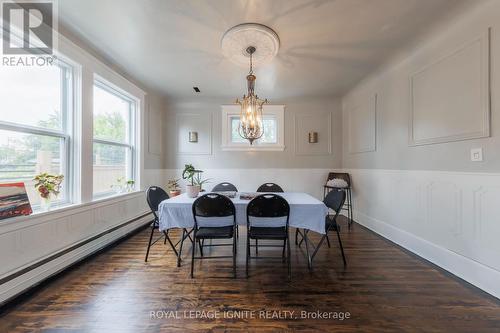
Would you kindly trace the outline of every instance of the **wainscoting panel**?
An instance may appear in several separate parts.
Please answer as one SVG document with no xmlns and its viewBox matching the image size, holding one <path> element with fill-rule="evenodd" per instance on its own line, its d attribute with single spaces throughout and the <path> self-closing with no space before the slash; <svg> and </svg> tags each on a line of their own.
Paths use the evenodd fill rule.
<svg viewBox="0 0 500 333">
<path fill-rule="evenodd" d="M 489 31 L 485 31 L 482 35 L 461 47 L 442 59 L 428 65 L 410 77 L 411 93 L 411 101 L 409 131 L 409 139 L 410 145 L 430 144 L 468 139 L 485 137 L 489 135 Z"/>
<path fill-rule="evenodd" d="M 232 183 L 242 192 L 254 192 L 262 184 L 268 182 L 273 182 L 278 184 L 283 187 L 285 191 L 306 192 L 319 199 L 323 199 L 323 189 L 328 173 L 336 170 L 332 169 L 204 169 L 203 177 L 211 179 L 209 184 L 204 185 L 204 189 L 210 190 L 218 183 L 227 181 Z M 181 178 L 182 169 L 169 169 L 165 171 L 167 179 L 172 178 Z M 182 182 L 182 191 L 186 182 Z"/>
<path fill-rule="evenodd" d="M 486 291 L 500 298 L 500 243 L 497 238 L 500 233 L 500 174 L 422 171 L 361 169 L 344 170 L 352 175 L 353 182 L 354 216 L 356 221 L 428 260 Z"/>
<path fill-rule="evenodd" d="M 4 281 L 0 286 L 0 304 L 11 297 L 78 260 L 151 220 L 151 215 L 144 216 L 150 211 L 146 203 L 144 191 L 119 197 L 83 205 L 25 217 L 19 217 L 3 221 L 0 225 L 0 280 Z M 76 244 L 90 240 L 104 231 L 116 229 L 77 248 L 70 249 Z M 57 253 L 65 253 L 53 260 L 46 261 Z M 129 221 L 135 221 L 120 228 L 115 228 Z M 34 268 L 25 271 L 28 266 Z M 48 261 L 41 265 L 37 263 Z"/>
</svg>

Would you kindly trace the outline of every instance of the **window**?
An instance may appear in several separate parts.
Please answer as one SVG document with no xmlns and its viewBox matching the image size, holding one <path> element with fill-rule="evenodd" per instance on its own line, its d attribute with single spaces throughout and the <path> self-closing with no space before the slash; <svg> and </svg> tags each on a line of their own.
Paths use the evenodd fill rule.
<svg viewBox="0 0 500 333">
<path fill-rule="evenodd" d="M 127 181 L 135 180 L 136 169 L 135 165 L 136 161 L 135 154 L 135 117 L 137 104 L 135 100 L 100 80 L 96 80 L 94 86 L 93 98 L 94 102 L 93 109 L 93 193 L 94 197 L 99 197 L 109 195 L 115 193 L 114 186 L 118 185 L 124 187 Z"/>
<path fill-rule="evenodd" d="M 239 105 L 222 105 L 222 150 L 264 150 L 277 151 L 284 150 L 284 105 L 265 105 L 263 109 L 263 119 L 264 133 L 262 137 L 255 141 L 253 145 L 250 145 L 249 142 L 241 137 L 238 132 L 240 109 Z"/>
<path fill-rule="evenodd" d="M 36 193 L 32 179 L 38 173 L 45 172 L 56 174 L 61 174 L 65 176 L 61 192 L 56 203 L 66 203 L 71 201 L 71 171 L 70 164 L 72 154 L 70 141 L 72 133 L 73 105 L 73 68 L 59 59 L 56 65 L 39 67 L 15 66 L 0 66 L 0 183 L 13 182 L 24 182 L 27 190 L 31 205 L 36 209 L 40 202 L 40 196 Z"/>
</svg>

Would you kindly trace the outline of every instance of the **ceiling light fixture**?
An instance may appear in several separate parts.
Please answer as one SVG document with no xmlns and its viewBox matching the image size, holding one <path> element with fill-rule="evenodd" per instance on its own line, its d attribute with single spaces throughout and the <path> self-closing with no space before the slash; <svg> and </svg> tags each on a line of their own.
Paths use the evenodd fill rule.
<svg viewBox="0 0 500 333">
<path fill-rule="evenodd" d="M 262 110 L 264 104 L 268 103 L 267 99 L 261 100 L 255 93 L 255 85 L 256 77 L 253 73 L 253 68 L 252 57 L 256 50 L 255 46 L 249 46 L 246 50 L 250 58 L 250 68 L 249 73 L 246 78 L 247 80 L 247 93 L 241 100 L 237 99 L 236 103 L 240 105 L 241 109 L 240 114 L 240 119 L 238 128 L 238 132 L 241 137 L 249 141 L 252 146 L 254 141 L 262 137 L 264 133 Z"/>
<path fill-rule="evenodd" d="M 231 61 L 239 65 L 246 65 L 250 61 L 250 69 L 249 73 L 246 77 L 247 83 L 247 92 L 241 100 L 237 98 L 236 102 L 241 108 L 238 132 L 241 137 L 247 140 L 252 144 L 264 134 L 263 121 L 263 105 L 267 103 L 267 99 L 260 99 L 255 92 L 255 85 L 256 77 L 253 72 L 253 67 L 270 62 L 276 55 L 278 51 L 280 42 L 277 34 L 270 28 L 261 24 L 255 23 L 244 23 L 233 27 L 226 32 L 222 38 L 221 43 L 222 52 Z"/>
</svg>

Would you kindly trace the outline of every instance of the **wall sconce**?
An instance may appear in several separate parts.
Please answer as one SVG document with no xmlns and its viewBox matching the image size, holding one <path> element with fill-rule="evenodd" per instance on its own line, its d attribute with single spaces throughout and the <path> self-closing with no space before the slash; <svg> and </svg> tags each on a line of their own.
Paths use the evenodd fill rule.
<svg viewBox="0 0 500 333">
<path fill-rule="evenodd" d="M 316 132 L 309 132 L 308 136 L 309 138 L 309 143 L 317 143 L 318 141 L 318 133 Z"/>
<path fill-rule="evenodd" d="M 197 143 L 198 141 L 198 132 L 189 132 L 189 142 L 192 143 Z"/>
</svg>

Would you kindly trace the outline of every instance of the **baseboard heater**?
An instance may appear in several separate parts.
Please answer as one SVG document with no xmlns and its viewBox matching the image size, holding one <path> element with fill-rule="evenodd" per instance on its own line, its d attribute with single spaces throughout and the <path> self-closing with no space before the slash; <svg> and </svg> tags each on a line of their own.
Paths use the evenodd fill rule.
<svg viewBox="0 0 500 333">
<path fill-rule="evenodd" d="M 25 274 L 58 258 L 106 235 L 124 227 L 146 217 L 153 213 L 146 213 L 133 219 L 106 230 L 96 235 L 75 244 L 70 247 L 53 254 L 48 257 L 36 262 L 29 266 L 19 270 L 11 274 L 0 279 L 0 285 L 4 284 Z M 150 222 L 148 222 L 140 226 L 119 237 L 102 247 L 86 255 L 67 266 L 46 277 L 19 293 L 0 303 L 0 308 L 21 295 L 27 292 L 41 283 L 67 269 L 94 254 L 110 246 L 114 243 L 136 231 Z"/>
</svg>

